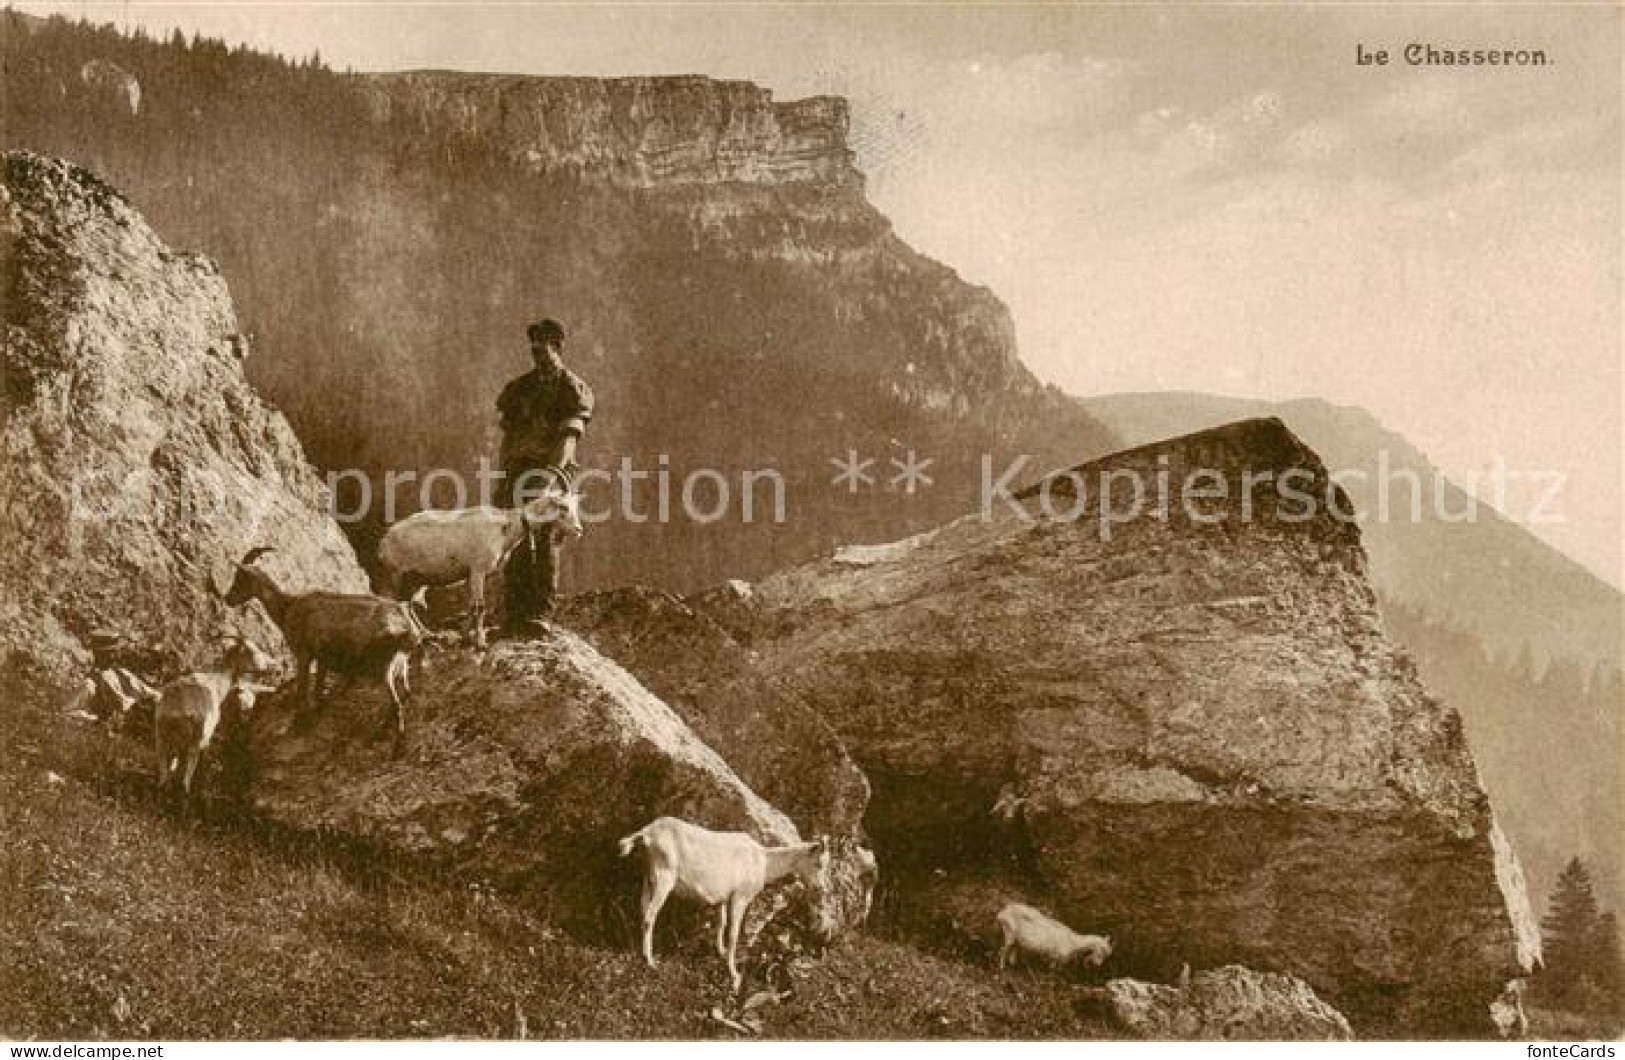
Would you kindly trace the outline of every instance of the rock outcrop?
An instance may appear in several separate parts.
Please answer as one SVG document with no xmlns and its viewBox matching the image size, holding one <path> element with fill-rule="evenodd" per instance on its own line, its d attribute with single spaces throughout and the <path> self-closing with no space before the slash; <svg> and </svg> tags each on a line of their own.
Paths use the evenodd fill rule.
<svg viewBox="0 0 1625 1060">
<path fill-rule="evenodd" d="M 1359 518 L 1372 576 L 1389 634 L 1414 658 L 1427 689 L 1462 713 L 1475 761 L 1537 894 L 1548 894 L 1567 860 L 1577 855 L 1594 871 L 1602 904 L 1616 908 L 1625 902 L 1625 754 L 1619 681 L 1605 681 L 1608 672 L 1619 673 L 1625 648 L 1625 595 L 1450 481 L 1410 441 L 1363 410 L 1310 398 L 1276 403 L 1196 393 L 1099 395 L 1082 403 L 1132 445 L 1250 417 L 1277 415 L 1341 475 Z"/>
<path fill-rule="evenodd" d="M 433 653 L 415 678 L 406 739 L 397 746 L 382 730 L 389 713 L 383 690 L 358 683 L 322 706 L 312 723 L 294 725 L 292 695 L 273 696 L 256 710 L 248 747 L 253 774 L 246 783 L 247 805 L 256 816 L 298 833 L 319 835 L 426 868 L 516 891 L 551 913 L 560 922 L 617 944 L 635 939 L 639 868 L 617 857 L 615 842 L 660 815 L 677 816 L 715 829 L 747 831 L 764 843 L 792 842 L 803 836 L 789 818 L 759 796 L 670 708 L 624 670 L 573 633 L 560 629 L 541 641 L 499 643 L 484 657 L 457 648 Z M 803 942 L 826 939 L 862 918 L 870 883 L 838 871 L 813 888 L 795 882 L 775 889 L 754 905 L 746 936 L 753 939 L 769 922 Z"/>
<path fill-rule="evenodd" d="M 364 83 L 381 120 L 399 108 L 422 120 L 450 122 L 463 136 L 500 148 L 520 166 L 538 173 L 564 172 L 636 189 L 669 188 L 689 184 L 720 184 L 862 186 L 847 140 L 849 118 L 846 100 L 829 96 L 775 103 L 770 91 L 751 83 L 692 76 L 611 78 L 498 76 L 441 71 L 418 71 L 372 75 Z"/>
<path fill-rule="evenodd" d="M 1090 991 L 1090 999 L 1103 1001 L 1113 1022 L 1137 1038 L 1152 1040 L 1340 1041 L 1352 1040 L 1353 1032 L 1344 1016 L 1319 998 L 1306 982 L 1291 976 L 1259 972 L 1233 965 L 1197 973 L 1184 986 L 1171 986 L 1118 978 Z"/>
<path fill-rule="evenodd" d="M 350 546 L 326 512 L 325 491 L 284 418 L 256 395 L 243 376 L 246 349 L 220 269 L 203 256 L 172 252 L 120 194 L 83 169 L 25 152 L 6 153 L 0 203 L 0 256 L 4 261 L 4 431 L 0 444 L 0 648 L 10 666 L 28 661 L 58 675 L 88 658 L 89 633 L 110 626 L 176 663 L 193 660 L 221 634 L 224 608 L 204 587 L 229 576 L 234 562 L 252 545 L 274 545 L 278 573 L 300 587 L 366 588 Z M 231 620 L 263 643 L 276 643 L 275 631 L 253 614 Z"/>
<path fill-rule="evenodd" d="M 1317 458 L 1277 421 L 1260 419 L 1141 448 L 1081 467 L 1050 489 L 892 545 L 858 549 L 762 581 L 716 614 L 758 653 L 762 675 L 795 691 L 832 723 L 875 788 L 868 824 L 888 871 L 1000 878 L 1079 928 L 1115 937 L 1114 969 L 1164 979 L 1182 964 L 1236 963 L 1301 976 L 1365 1029 L 1423 1034 L 1480 1029 L 1484 1004 L 1539 948 L 1516 864 L 1499 835 L 1454 714 L 1426 695 L 1409 663 L 1384 637 L 1355 526 L 1331 514 L 1344 499 Z M 1125 518 L 1130 478 L 1145 491 L 1139 516 Z M 1102 522 L 1101 491 L 1110 485 L 1117 522 Z"/>
<path fill-rule="evenodd" d="M 614 659 L 685 718 L 698 735 L 725 757 L 742 778 L 809 833 L 859 834 L 869 798 L 868 783 L 830 726 L 792 692 L 771 682 L 754 670 L 752 654 L 714 620 L 670 593 L 641 587 L 590 592 L 566 600 L 558 613 L 558 622 L 589 640 L 599 651 Z"/>
</svg>

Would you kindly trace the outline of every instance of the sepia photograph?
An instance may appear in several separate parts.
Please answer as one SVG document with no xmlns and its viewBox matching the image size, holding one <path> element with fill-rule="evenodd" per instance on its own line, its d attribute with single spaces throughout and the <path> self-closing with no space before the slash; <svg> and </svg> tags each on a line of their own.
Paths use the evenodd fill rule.
<svg viewBox="0 0 1625 1060">
<path fill-rule="evenodd" d="M 701 1043 L 1140 1042 L 1499 1042 L 1531 1057 L 1615 1057 L 1625 1022 L 1625 16 L 1619 3 L 564 2 L 415 0 L 9 0 L 0 12 L 0 1031 L 8 1057 L 146 1059 L 335 1043 Z"/>
</svg>

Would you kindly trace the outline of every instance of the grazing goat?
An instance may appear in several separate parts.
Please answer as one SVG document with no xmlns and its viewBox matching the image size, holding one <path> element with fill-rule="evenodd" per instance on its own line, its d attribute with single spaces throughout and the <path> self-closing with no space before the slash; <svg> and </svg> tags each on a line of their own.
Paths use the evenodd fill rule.
<svg viewBox="0 0 1625 1060">
<path fill-rule="evenodd" d="M 382 676 L 391 697 L 398 734 L 405 734 L 405 695 L 410 695 L 409 659 L 428 634 L 413 608 L 422 600 L 396 601 L 370 594 L 346 594 L 329 592 L 287 593 L 254 563 L 271 548 L 261 546 L 250 550 L 237 566 L 233 582 L 223 596 L 228 605 L 240 606 L 256 598 L 279 628 L 295 656 L 298 698 L 306 711 L 314 711 L 328 673 L 350 676 Z"/>
<path fill-rule="evenodd" d="M 739 988 L 742 978 L 735 963 L 738 941 L 747 908 L 767 884 L 793 873 L 811 880 L 823 871 L 827 858 L 823 840 L 767 848 L 742 832 L 715 832 L 675 818 L 661 817 L 618 842 L 619 854 L 624 857 L 640 849 L 646 852 L 645 879 L 642 894 L 642 954 L 651 968 L 657 964 L 652 948 L 655 923 L 664 904 L 672 892 L 715 908 L 718 914 L 716 946 L 719 955 L 725 959 L 734 990 Z"/>
<path fill-rule="evenodd" d="M 1004 941 L 998 956 L 998 966 L 1001 970 L 1008 964 L 1014 964 L 1018 953 L 1029 954 L 1056 967 L 1081 959 L 1090 967 L 1099 967 L 1110 955 L 1113 949 L 1110 937 L 1079 934 L 1031 906 L 1019 903 L 1009 903 L 1001 910 L 996 919 Z"/>
<path fill-rule="evenodd" d="M 273 661 L 249 639 L 238 636 L 229 640 L 216 669 L 190 672 L 164 685 L 154 712 L 153 729 L 157 761 L 157 786 L 161 792 L 178 770 L 184 794 L 189 796 L 194 774 L 202 754 L 209 746 L 223 718 L 249 708 L 252 692 L 244 693 L 243 678 L 270 668 Z"/>
<path fill-rule="evenodd" d="M 485 581 L 521 543 L 529 542 L 528 547 L 548 547 L 552 534 L 561 531 L 573 537 L 581 536 L 580 497 L 572 489 L 569 477 L 562 475 L 540 496 L 515 509 L 487 507 L 421 511 L 389 527 L 378 547 L 382 588 L 400 600 L 419 586 L 468 582 L 470 625 L 477 648 L 485 648 Z"/>
</svg>

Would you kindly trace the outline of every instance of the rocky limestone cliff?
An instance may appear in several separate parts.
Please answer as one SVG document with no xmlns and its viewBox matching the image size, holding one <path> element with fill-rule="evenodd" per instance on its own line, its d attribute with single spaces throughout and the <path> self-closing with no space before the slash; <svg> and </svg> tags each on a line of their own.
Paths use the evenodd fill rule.
<svg viewBox="0 0 1625 1060">
<path fill-rule="evenodd" d="M 1306 519 L 1287 488 L 1325 499 L 1333 488 L 1319 459 L 1277 421 L 1261 419 L 1144 447 L 1078 469 L 1087 501 L 1076 514 L 1064 488 L 1049 493 L 1049 519 L 1039 495 L 888 546 L 842 550 L 832 559 L 766 579 L 714 612 L 758 653 L 762 674 L 798 692 L 834 725 L 875 787 L 869 826 L 887 870 L 917 879 L 913 900 L 930 906 L 933 887 L 978 879 L 1056 910 L 1077 929 L 1113 934 L 1117 968 L 1166 980 L 1185 961 L 1200 966 L 1232 962 L 1301 976 L 1368 1033 L 1481 1032 L 1485 1001 L 1529 963 L 1539 945 L 1515 862 L 1499 835 L 1454 714 L 1430 698 L 1383 633 L 1356 528 L 1318 507 Z M 1221 476 L 1226 495 L 1202 500 L 1099 529 L 1099 476 L 1136 474 L 1153 498 L 1159 471 L 1177 486 L 1197 468 Z"/>
<path fill-rule="evenodd" d="M 444 71 L 415 71 L 367 76 L 364 83 L 379 119 L 386 120 L 400 111 L 424 122 L 448 122 L 461 134 L 499 148 L 519 165 L 535 173 L 566 173 L 636 189 L 669 188 L 690 184 L 742 183 L 769 186 L 801 184 L 859 187 L 862 182 L 846 140 L 849 122 L 846 100 L 827 96 L 775 103 L 769 90 L 747 82 L 721 81 L 701 76 L 599 78 L 502 76 Z"/>
<path fill-rule="evenodd" d="M 255 711 L 245 751 L 251 777 L 240 780 L 254 815 L 299 833 L 313 834 L 518 893 L 528 902 L 547 909 L 555 922 L 616 945 L 635 944 L 641 865 L 617 857 L 616 841 L 664 814 L 716 829 L 746 831 L 764 843 L 781 844 L 814 835 L 761 798 L 675 712 L 628 673 L 576 635 L 558 627 L 544 641 L 498 644 L 484 657 L 459 649 L 433 653 L 414 678 L 407 736 L 399 745 L 387 735 L 388 699 L 382 689 L 356 684 L 322 706 L 312 723 L 295 725 L 291 692 L 267 699 Z M 759 899 L 746 926 L 751 943 L 769 923 L 801 944 L 822 942 L 863 921 L 874 872 L 863 872 L 854 840 L 838 836 L 830 868 L 814 887 L 790 880 Z M 829 764 L 812 757 L 792 767 L 807 785 L 830 784 Z M 696 911 L 674 901 L 668 921 L 692 927 Z M 668 927 L 663 937 L 693 934 Z"/>
<path fill-rule="evenodd" d="M 24 152 L 6 153 L 0 203 L 1 308 L 4 314 L 3 434 L 0 443 L 0 645 L 8 665 L 34 665 L 58 676 L 85 659 L 90 630 L 109 626 L 178 662 L 199 662 L 224 628 L 224 610 L 205 585 L 229 578 L 233 563 L 251 546 L 273 545 L 276 568 L 291 586 L 362 589 L 366 583 L 349 546 L 325 511 L 325 494 L 285 419 L 256 396 L 244 377 L 245 346 L 221 271 L 207 257 L 171 251 L 121 195 L 81 168 Z M 230 621 L 268 644 L 279 640 L 270 627 L 251 614 Z"/>
</svg>

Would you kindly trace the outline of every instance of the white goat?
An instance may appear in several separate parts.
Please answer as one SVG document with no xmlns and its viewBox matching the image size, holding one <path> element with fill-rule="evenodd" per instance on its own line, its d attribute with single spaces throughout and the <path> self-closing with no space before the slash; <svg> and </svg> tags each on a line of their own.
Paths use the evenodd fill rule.
<svg viewBox="0 0 1625 1060">
<path fill-rule="evenodd" d="M 652 947 L 655 924 L 664 903 L 673 892 L 717 909 L 716 949 L 725 960 L 734 989 L 738 990 L 742 978 L 735 963 L 738 941 L 747 908 L 767 884 L 794 873 L 812 881 L 823 871 L 827 857 L 823 840 L 767 848 L 743 832 L 715 832 L 675 818 L 661 817 L 619 841 L 619 854 L 624 857 L 642 848 L 646 853 L 645 879 L 642 894 L 642 953 L 650 967 L 657 966 Z"/>
<path fill-rule="evenodd" d="M 176 772 L 180 772 L 183 792 L 189 796 L 195 770 L 203 752 L 208 748 L 224 714 L 249 709 L 253 693 L 244 683 L 244 677 L 270 669 L 272 660 L 250 640 L 239 636 L 228 641 L 218 668 L 188 673 L 164 685 L 154 711 L 153 728 L 157 761 L 157 785 L 161 791 Z"/>
<path fill-rule="evenodd" d="M 1018 954 L 1025 953 L 1056 966 L 1064 965 L 1081 958 L 1088 966 L 1098 967 L 1111 955 L 1112 945 L 1110 936 L 1081 935 L 1031 906 L 1019 903 L 1009 903 L 998 913 L 997 920 L 1003 939 L 998 961 L 999 969 L 1015 963 Z"/>
<path fill-rule="evenodd" d="M 562 477 L 560 483 L 519 508 L 507 509 L 485 506 L 471 508 L 421 511 L 389 527 L 378 547 L 384 589 L 399 600 L 421 585 L 444 585 L 468 581 L 470 625 L 478 648 L 485 648 L 485 581 L 527 538 L 535 540 L 534 547 L 547 548 L 556 529 L 578 538 L 581 534 L 580 498 Z"/>
</svg>

